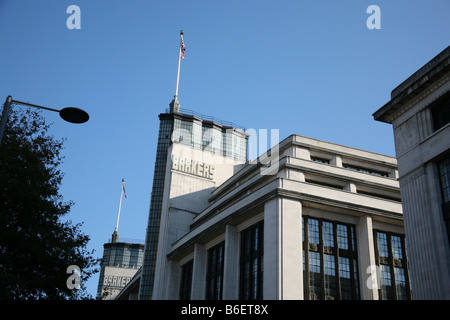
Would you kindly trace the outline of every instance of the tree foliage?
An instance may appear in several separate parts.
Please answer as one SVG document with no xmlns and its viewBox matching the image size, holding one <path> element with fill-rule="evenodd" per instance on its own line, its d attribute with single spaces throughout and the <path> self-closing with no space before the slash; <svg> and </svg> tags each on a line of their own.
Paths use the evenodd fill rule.
<svg viewBox="0 0 450 320">
<path fill-rule="evenodd" d="M 63 174 L 59 168 L 62 161 L 61 151 L 65 139 L 57 140 L 49 134 L 49 126 L 39 112 L 31 109 L 12 108 L 0 148 L 0 299 L 81 299 L 92 298 L 86 291 L 84 284 L 89 277 L 97 271 L 98 260 L 93 257 L 94 251 L 89 252 L 86 247 L 90 238 L 81 232 L 81 224 L 74 224 L 69 220 L 63 222 L 63 218 L 68 214 L 73 202 L 65 202 L 59 192 Z M 77 265 L 81 270 L 81 289 L 70 290 L 66 283 L 69 276 L 66 272 L 69 265 Z"/>
</svg>

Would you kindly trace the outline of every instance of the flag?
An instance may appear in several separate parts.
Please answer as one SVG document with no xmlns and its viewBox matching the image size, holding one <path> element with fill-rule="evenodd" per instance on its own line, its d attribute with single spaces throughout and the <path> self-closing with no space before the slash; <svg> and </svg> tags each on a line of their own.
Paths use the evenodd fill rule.
<svg viewBox="0 0 450 320">
<path fill-rule="evenodd" d="M 181 39 L 181 59 L 182 61 L 185 57 L 185 46 L 184 41 L 185 40 Z"/>
<path fill-rule="evenodd" d="M 123 190 L 125 198 L 127 199 L 127 194 L 126 196 L 125 187 L 123 183 Z"/>
</svg>

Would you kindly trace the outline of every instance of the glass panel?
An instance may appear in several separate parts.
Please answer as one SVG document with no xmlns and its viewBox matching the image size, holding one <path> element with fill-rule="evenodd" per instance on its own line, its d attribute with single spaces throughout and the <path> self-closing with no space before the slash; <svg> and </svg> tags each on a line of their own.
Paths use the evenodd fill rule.
<svg viewBox="0 0 450 320">
<path fill-rule="evenodd" d="M 381 271 L 381 277 L 382 295 L 382 299 L 385 300 L 392 300 L 393 298 L 392 281 L 391 279 L 390 266 L 385 265 L 381 265 L 380 267 Z"/>
<path fill-rule="evenodd" d="M 192 272 L 193 262 L 191 259 L 191 261 L 182 266 L 181 274 L 181 278 L 180 295 L 179 293 L 180 300 L 190 300 L 191 294 L 192 276 Z"/>
<path fill-rule="evenodd" d="M 347 226 L 345 225 L 338 224 L 337 227 L 337 231 L 338 245 L 339 249 L 348 250 L 349 248 L 348 234 L 347 230 Z"/>
<path fill-rule="evenodd" d="M 391 238 L 391 243 L 393 252 L 393 256 L 394 258 L 403 259 L 402 247 L 401 242 L 401 238 L 397 236 L 392 235 Z"/>
<path fill-rule="evenodd" d="M 308 221 L 308 239 L 309 243 L 321 244 L 320 243 L 319 228 L 319 222 L 318 220 L 309 218 Z"/>
<path fill-rule="evenodd" d="M 380 257 L 389 257 L 389 253 L 387 241 L 387 237 L 386 233 L 377 232 L 377 236 L 378 252 Z"/>
<path fill-rule="evenodd" d="M 241 268 L 240 275 L 240 299 L 262 299 L 263 263 L 262 265 L 263 257 L 263 230 L 264 226 L 262 222 L 245 230 L 241 234 L 241 260 L 240 264 Z"/>
<path fill-rule="evenodd" d="M 208 261 L 207 272 L 206 299 L 222 299 L 222 289 L 223 265 L 223 261 L 222 257 L 223 253 L 224 243 L 221 243 L 208 250 Z"/>
<path fill-rule="evenodd" d="M 445 96 L 436 103 L 431 109 L 433 121 L 433 126 L 435 131 L 443 127 L 448 123 L 450 122 L 450 95 L 446 95 L 448 96 Z"/>
<path fill-rule="evenodd" d="M 406 285 L 405 272 L 403 268 L 400 268 L 394 267 L 395 279 L 397 298 L 399 300 L 408 300 L 409 298 L 407 294 Z"/>
<path fill-rule="evenodd" d="M 352 299 L 352 285 L 351 281 L 350 264 L 350 259 L 345 257 L 339 257 L 339 270 L 341 289 L 341 293 L 342 299 L 347 300 Z"/>
<path fill-rule="evenodd" d="M 333 224 L 329 222 L 324 221 L 323 224 L 323 241 L 324 241 L 323 245 L 331 247 L 334 247 L 334 241 Z"/>
<path fill-rule="evenodd" d="M 311 291 L 310 298 L 313 300 L 321 299 L 322 293 L 321 269 L 320 258 L 320 253 L 316 252 L 309 252 L 309 260 L 310 282 L 310 293 Z"/>
<path fill-rule="evenodd" d="M 337 287 L 336 283 L 335 262 L 335 258 L 333 255 L 325 254 L 324 257 L 324 263 L 325 285 L 325 291 L 326 299 L 337 299 Z"/>
</svg>

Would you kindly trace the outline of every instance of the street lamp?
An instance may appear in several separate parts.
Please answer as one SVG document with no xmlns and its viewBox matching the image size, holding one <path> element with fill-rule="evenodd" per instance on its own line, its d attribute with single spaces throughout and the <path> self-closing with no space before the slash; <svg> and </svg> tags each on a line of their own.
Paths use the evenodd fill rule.
<svg viewBox="0 0 450 320">
<path fill-rule="evenodd" d="M 48 110 L 58 112 L 61 118 L 67 122 L 76 123 L 84 123 L 88 121 L 89 117 L 88 113 L 81 109 L 77 108 L 69 107 L 58 110 L 46 107 L 28 103 L 15 100 L 12 100 L 12 97 L 9 95 L 6 99 L 4 106 L 1 120 L 0 125 L 0 145 L 2 140 L 5 129 L 11 106 L 11 104 L 18 104 L 36 108 Z"/>
</svg>

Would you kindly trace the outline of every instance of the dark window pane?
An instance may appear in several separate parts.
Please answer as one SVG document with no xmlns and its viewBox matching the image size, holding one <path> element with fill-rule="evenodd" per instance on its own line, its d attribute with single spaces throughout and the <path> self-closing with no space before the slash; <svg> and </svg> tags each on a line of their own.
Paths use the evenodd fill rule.
<svg viewBox="0 0 450 320">
<path fill-rule="evenodd" d="M 191 259 L 191 261 L 187 263 L 182 266 L 181 275 L 181 281 L 180 292 L 179 296 L 180 300 L 190 300 L 191 295 L 192 277 L 193 262 Z"/>
<path fill-rule="evenodd" d="M 432 113 L 434 130 L 436 131 L 443 127 L 448 123 L 450 122 L 450 94 L 448 94 L 438 101 L 435 105 L 431 107 L 431 111 Z"/>
<path fill-rule="evenodd" d="M 263 221 L 241 232 L 241 246 L 240 269 L 240 299 L 247 300 L 262 299 L 263 279 L 263 238 L 264 226 Z"/>
</svg>

